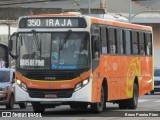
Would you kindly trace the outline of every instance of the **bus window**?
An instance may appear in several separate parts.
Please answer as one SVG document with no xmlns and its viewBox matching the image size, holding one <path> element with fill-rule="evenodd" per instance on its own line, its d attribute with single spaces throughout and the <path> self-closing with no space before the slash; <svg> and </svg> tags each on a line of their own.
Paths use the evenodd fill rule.
<svg viewBox="0 0 160 120">
<path fill-rule="evenodd" d="M 138 39 L 137 32 L 132 32 L 132 44 L 133 52 L 132 50 L 133 54 L 134 55 L 138 55 L 139 51 L 138 47 L 139 49 L 138 44 Z"/>
<path fill-rule="evenodd" d="M 125 47 L 127 48 L 125 48 L 126 52 L 127 55 L 131 55 L 131 42 L 130 35 L 130 31 L 126 31 L 125 34 L 125 39 L 126 43 Z"/>
<path fill-rule="evenodd" d="M 145 55 L 145 46 L 144 37 L 144 33 L 140 32 L 139 33 L 139 45 L 140 51 L 140 55 Z"/>
<path fill-rule="evenodd" d="M 115 31 L 117 31 L 113 28 L 110 28 L 109 31 L 109 43 L 110 41 L 109 48 L 109 52 L 112 54 L 116 54 L 116 35 Z"/>
<path fill-rule="evenodd" d="M 149 34 L 149 39 L 150 37 L 149 41 L 150 43 L 149 50 L 151 56 L 152 54 L 152 34 Z"/>
<path fill-rule="evenodd" d="M 124 31 L 120 30 L 117 30 L 117 48 L 118 54 L 124 54 Z"/>
<path fill-rule="evenodd" d="M 146 49 L 147 55 L 152 55 L 152 35 L 150 33 L 146 33 L 145 35 Z"/>
<path fill-rule="evenodd" d="M 108 42 L 107 38 L 108 34 L 108 29 L 104 26 L 102 26 L 100 30 L 100 34 L 102 43 L 102 54 L 107 54 L 107 40 Z"/>
<path fill-rule="evenodd" d="M 92 44 L 93 48 L 92 49 L 93 51 L 92 55 L 93 59 L 99 59 L 100 57 L 100 50 L 97 50 L 97 43 L 99 43 L 100 42 L 99 37 L 100 36 L 92 36 Z"/>
</svg>

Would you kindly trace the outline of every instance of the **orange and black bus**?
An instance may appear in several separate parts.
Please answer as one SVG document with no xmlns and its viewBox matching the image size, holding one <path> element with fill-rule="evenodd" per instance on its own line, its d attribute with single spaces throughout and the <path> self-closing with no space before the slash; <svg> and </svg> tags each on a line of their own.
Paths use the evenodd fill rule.
<svg viewBox="0 0 160 120">
<path fill-rule="evenodd" d="M 43 112 L 48 107 L 54 107 L 58 105 L 70 105 L 71 108 L 86 109 L 90 105 L 92 110 L 96 112 L 101 112 L 106 106 L 105 102 L 111 102 L 119 104 L 119 109 L 137 109 L 138 97 L 143 95 L 153 89 L 153 64 L 152 29 L 151 27 L 139 25 L 116 21 L 115 20 L 98 18 L 74 13 L 66 13 L 64 14 L 45 14 L 20 17 L 19 19 L 17 32 L 12 35 L 9 42 L 10 55 L 16 60 L 16 78 L 15 97 L 16 101 L 28 101 L 32 103 L 34 111 Z"/>
</svg>

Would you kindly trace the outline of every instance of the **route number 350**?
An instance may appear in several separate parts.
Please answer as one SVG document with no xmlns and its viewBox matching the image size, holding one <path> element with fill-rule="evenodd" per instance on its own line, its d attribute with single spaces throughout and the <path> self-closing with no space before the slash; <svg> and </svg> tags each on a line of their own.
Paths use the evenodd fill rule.
<svg viewBox="0 0 160 120">
<path fill-rule="evenodd" d="M 31 26 L 29 27 L 34 26 L 40 26 L 41 24 L 41 23 L 40 19 L 28 19 L 28 26 Z"/>
</svg>

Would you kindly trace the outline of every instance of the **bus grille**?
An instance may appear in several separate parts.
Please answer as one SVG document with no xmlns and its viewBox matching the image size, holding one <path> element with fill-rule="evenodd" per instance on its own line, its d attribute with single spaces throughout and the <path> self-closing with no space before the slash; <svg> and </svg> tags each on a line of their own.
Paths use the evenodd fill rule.
<svg viewBox="0 0 160 120">
<path fill-rule="evenodd" d="M 56 98 L 70 98 L 71 97 L 73 93 L 73 89 L 58 90 L 49 90 L 35 89 L 28 89 L 29 96 L 32 98 L 47 98 L 44 96 L 49 94 L 52 95 L 56 95 Z"/>
<path fill-rule="evenodd" d="M 57 71 L 45 70 L 23 70 L 19 69 L 18 71 L 24 76 L 27 78 L 37 80 L 70 80 L 74 79 L 79 76 L 79 75 L 83 72 L 85 71 L 77 71 L 79 72 L 71 71 L 63 71 L 65 70 L 61 71 Z"/>
</svg>

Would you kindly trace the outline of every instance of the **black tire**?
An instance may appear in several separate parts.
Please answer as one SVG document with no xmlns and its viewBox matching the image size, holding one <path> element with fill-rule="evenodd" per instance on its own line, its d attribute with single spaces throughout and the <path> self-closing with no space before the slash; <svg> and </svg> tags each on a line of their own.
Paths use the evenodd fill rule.
<svg viewBox="0 0 160 120">
<path fill-rule="evenodd" d="M 119 103 L 119 109 L 127 109 L 128 107 L 127 101 L 125 100 L 121 100 Z"/>
<path fill-rule="evenodd" d="M 22 109 L 25 109 L 27 106 L 27 102 L 23 102 L 25 103 L 19 103 L 19 107 Z"/>
<path fill-rule="evenodd" d="M 79 103 L 79 108 L 84 110 L 87 109 L 88 105 L 88 103 L 81 103 L 80 105 Z"/>
<path fill-rule="evenodd" d="M 105 107 L 103 106 L 107 105 L 104 103 L 106 103 L 105 96 L 104 87 L 102 86 L 101 90 L 101 94 L 100 103 L 92 103 L 91 106 L 92 111 L 98 113 L 103 111 Z"/>
<path fill-rule="evenodd" d="M 45 106 L 41 104 L 38 102 L 32 102 L 32 106 L 35 113 L 43 113 L 45 110 Z"/>
<path fill-rule="evenodd" d="M 79 106 L 75 104 L 70 104 L 70 108 L 73 109 L 78 109 Z"/>
<path fill-rule="evenodd" d="M 134 83 L 133 90 L 133 97 L 132 98 L 128 100 L 128 109 L 136 109 L 138 104 L 138 98 L 139 94 L 138 91 L 138 87 L 136 83 Z"/>
<path fill-rule="evenodd" d="M 6 109 L 13 109 L 14 103 L 14 97 L 12 93 L 9 100 L 9 102 L 6 106 Z"/>
<path fill-rule="evenodd" d="M 152 94 L 150 95 L 154 95 L 154 91 L 149 92 Z"/>
<path fill-rule="evenodd" d="M 73 109 L 87 109 L 88 105 L 88 103 L 82 103 L 84 102 L 80 103 L 76 103 L 70 104 L 70 108 Z"/>
<path fill-rule="evenodd" d="M 148 93 L 144 94 L 147 95 L 148 95 Z"/>
</svg>

